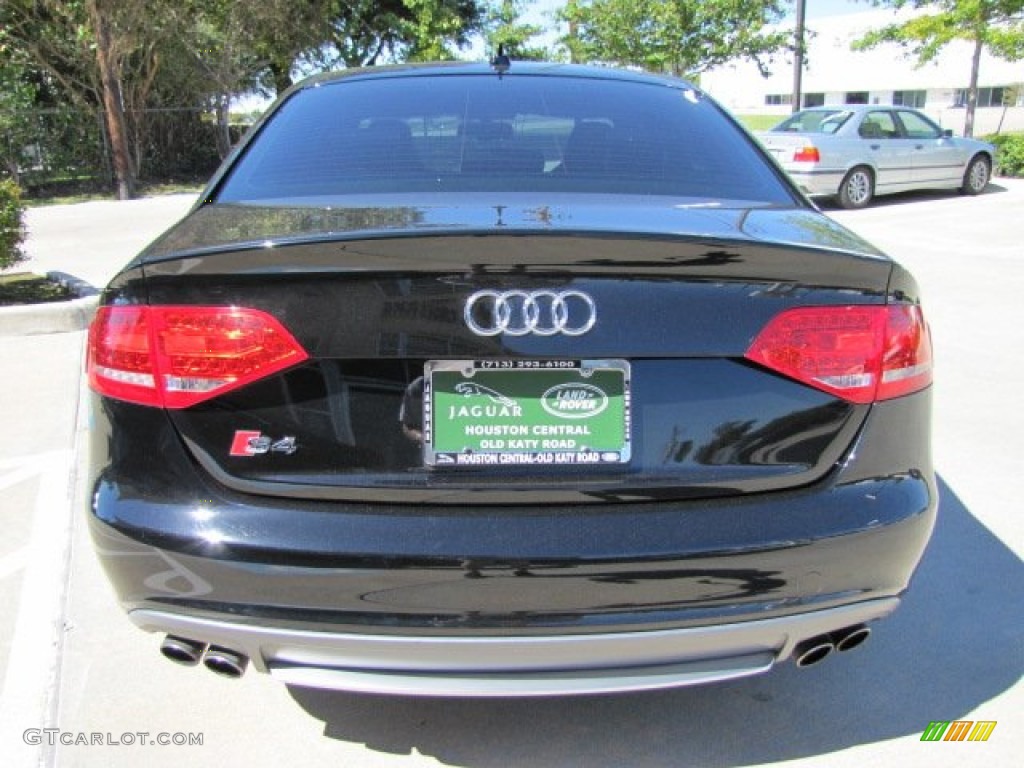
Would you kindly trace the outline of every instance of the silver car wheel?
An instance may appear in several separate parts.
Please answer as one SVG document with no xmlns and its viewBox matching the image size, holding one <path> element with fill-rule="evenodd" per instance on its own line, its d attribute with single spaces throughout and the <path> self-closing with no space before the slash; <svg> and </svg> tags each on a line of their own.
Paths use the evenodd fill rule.
<svg viewBox="0 0 1024 768">
<path fill-rule="evenodd" d="M 871 200 L 873 196 L 873 179 L 870 171 L 865 168 L 859 167 L 850 171 L 844 178 L 839 191 L 839 202 L 845 208 L 861 208 L 866 206 Z"/>
<path fill-rule="evenodd" d="M 982 192 L 988 184 L 990 176 L 989 164 L 986 158 L 978 156 L 971 160 L 966 173 L 963 187 L 963 191 L 971 195 L 976 195 Z"/>
</svg>

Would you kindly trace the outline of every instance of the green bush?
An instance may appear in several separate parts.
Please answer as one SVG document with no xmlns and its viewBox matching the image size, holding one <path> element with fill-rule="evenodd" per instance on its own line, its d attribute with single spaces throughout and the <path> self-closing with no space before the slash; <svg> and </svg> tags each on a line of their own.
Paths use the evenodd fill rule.
<svg viewBox="0 0 1024 768">
<path fill-rule="evenodd" d="M 25 237 L 25 231 L 23 222 L 24 208 L 21 199 L 20 187 L 11 180 L 0 180 L 0 270 L 5 269 L 24 259 L 25 256 L 20 247 Z"/>
<path fill-rule="evenodd" d="M 993 144 L 997 147 L 995 172 L 1002 176 L 1019 177 L 1024 177 L 1024 133 L 1012 133 L 1010 134 L 998 134 L 986 136 L 984 140 Z"/>
</svg>

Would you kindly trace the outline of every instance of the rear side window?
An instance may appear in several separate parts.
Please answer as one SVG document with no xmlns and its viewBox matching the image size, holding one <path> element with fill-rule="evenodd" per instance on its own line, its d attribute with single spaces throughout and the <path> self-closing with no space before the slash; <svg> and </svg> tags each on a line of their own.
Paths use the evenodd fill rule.
<svg viewBox="0 0 1024 768">
<path fill-rule="evenodd" d="M 796 132 L 829 134 L 836 133 L 849 119 L 852 113 L 845 110 L 816 110 L 796 113 L 772 129 L 773 132 Z"/>
<path fill-rule="evenodd" d="M 789 204 L 793 196 L 742 134 L 713 105 L 682 88 L 609 80 L 539 76 L 459 75 L 436 77 L 413 76 L 336 82 L 299 91 L 277 110 L 231 171 L 216 197 L 221 202 L 285 200 L 300 197 L 428 192 L 541 191 L 660 195 Z"/>
</svg>

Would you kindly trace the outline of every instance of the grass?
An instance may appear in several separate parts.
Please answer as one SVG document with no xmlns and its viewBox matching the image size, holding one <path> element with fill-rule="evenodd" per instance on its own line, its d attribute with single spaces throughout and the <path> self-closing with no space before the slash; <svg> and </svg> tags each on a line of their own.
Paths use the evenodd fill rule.
<svg viewBox="0 0 1024 768">
<path fill-rule="evenodd" d="M 19 272 L 8 274 L 0 274 L 0 306 L 6 306 L 43 303 L 69 300 L 75 297 L 67 289 L 43 276 L 26 272 Z"/>
<path fill-rule="evenodd" d="M 775 126 L 783 120 L 786 116 L 774 115 L 737 115 L 735 116 L 749 131 L 767 130 Z"/>
<path fill-rule="evenodd" d="M 80 189 L 48 194 L 47 190 L 34 190 L 21 199 L 26 207 L 38 207 L 71 204 L 91 201 L 116 199 L 113 189 L 97 189 L 89 186 Z M 203 188 L 205 181 L 139 182 L 136 187 L 136 197 L 152 197 L 171 194 L 188 193 L 198 194 Z"/>
</svg>

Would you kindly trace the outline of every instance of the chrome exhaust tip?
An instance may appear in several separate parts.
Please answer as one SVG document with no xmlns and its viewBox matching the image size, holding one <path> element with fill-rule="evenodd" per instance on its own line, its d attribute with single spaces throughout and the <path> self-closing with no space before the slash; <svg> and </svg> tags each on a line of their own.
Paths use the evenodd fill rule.
<svg viewBox="0 0 1024 768">
<path fill-rule="evenodd" d="M 871 633 L 870 628 L 862 624 L 840 630 L 831 634 L 831 638 L 837 651 L 842 652 L 851 650 L 859 646 L 868 638 Z"/>
<path fill-rule="evenodd" d="M 188 666 L 194 666 L 200 661 L 207 646 L 203 643 L 178 636 L 166 635 L 160 646 L 160 652 L 166 658 L 177 663 Z"/>
<path fill-rule="evenodd" d="M 820 662 L 825 658 L 834 650 L 835 646 L 831 639 L 827 636 L 819 636 L 802 642 L 798 644 L 794 652 L 796 657 L 796 665 L 801 668 L 809 667 Z"/>
<path fill-rule="evenodd" d="M 207 669 L 219 675 L 234 679 L 240 678 L 244 673 L 248 664 L 248 657 L 230 649 L 218 646 L 209 646 L 203 658 L 203 662 Z"/>
</svg>

